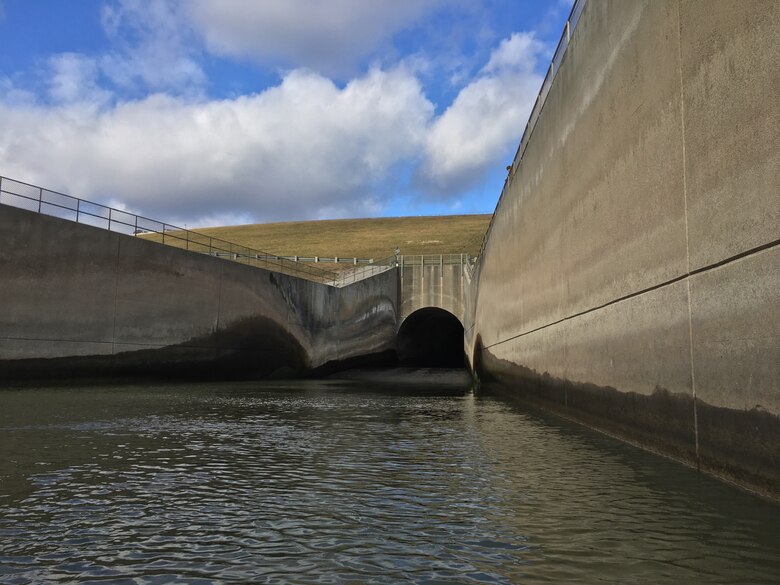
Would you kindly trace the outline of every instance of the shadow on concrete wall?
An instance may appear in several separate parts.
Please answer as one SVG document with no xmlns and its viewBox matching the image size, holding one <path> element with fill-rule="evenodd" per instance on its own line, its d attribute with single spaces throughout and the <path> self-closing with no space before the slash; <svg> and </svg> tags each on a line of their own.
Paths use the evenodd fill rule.
<svg viewBox="0 0 780 585">
<path fill-rule="evenodd" d="M 170 346 L 121 352 L 117 354 L 11 360 L 0 360 L 0 382 L 9 381 L 19 384 L 29 381 L 36 383 L 40 381 L 66 383 L 87 379 L 112 381 L 131 380 L 178 380 L 253 379 L 268 377 L 298 377 L 304 375 L 308 367 L 306 352 L 297 340 L 281 325 L 266 317 L 253 317 L 244 319 L 220 331 Z"/>
</svg>

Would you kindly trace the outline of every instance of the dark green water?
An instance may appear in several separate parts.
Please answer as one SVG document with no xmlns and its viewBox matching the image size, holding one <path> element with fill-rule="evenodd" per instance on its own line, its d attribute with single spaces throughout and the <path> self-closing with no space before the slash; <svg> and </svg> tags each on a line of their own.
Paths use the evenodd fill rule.
<svg viewBox="0 0 780 585">
<path fill-rule="evenodd" d="M 672 463 L 571 424 L 529 413 L 497 398 L 431 386 L 409 389 L 369 387 L 367 381 L 289 382 L 0 391 L 0 583 L 89 582 L 141 583 L 204 582 L 320 583 L 780 583 L 780 508 Z"/>
</svg>

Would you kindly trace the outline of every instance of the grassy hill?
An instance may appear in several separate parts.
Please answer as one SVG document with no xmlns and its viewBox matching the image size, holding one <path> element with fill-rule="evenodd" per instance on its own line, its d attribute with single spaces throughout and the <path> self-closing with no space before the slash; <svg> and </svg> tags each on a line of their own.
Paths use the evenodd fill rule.
<svg viewBox="0 0 780 585">
<path fill-rule="evenodd" d="M 479 251 L 481 242 L 490 220 L 491 215 L 459 215 L 447 216 L 353 219 L 273 223 L 205 228 L 195 230 L 200 233 L 266 252 L 281 255 L 316 256 L 330 257 L 337 256 L 381 259 L 392 255 L 396 246 L 400 247 L 402 254 L 427 254 L 468 253 L 475 256 Z"/>
</svg>

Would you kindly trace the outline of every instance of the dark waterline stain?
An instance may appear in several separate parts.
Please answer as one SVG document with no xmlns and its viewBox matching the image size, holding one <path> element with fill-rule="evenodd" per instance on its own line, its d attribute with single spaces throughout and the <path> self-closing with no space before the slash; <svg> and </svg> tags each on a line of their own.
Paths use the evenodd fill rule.
<svg viewBox="0 0 780 585">
<path fill-rule="evenodd" d="M 183 380 L 188 381 L 246 379 L 270 377 L 294 377 L 302 375 L 309 367 L 305 350 L 296 338 L 279 323 L 263 316 L 245 319 L 217 331 L 177 344 L 159 348 L 141 349 L 113 354 L 40 359 L 0 360 L 0 381 L 7 385 L 24 383 L 25 379 L 35 384 L 57 380 L 67 385 L 84 380 L 140 380 L 144 381 Z"/>
<path fill-rule="evenodd" d="M 748 410 L 737 410 L 710 405 L 700 400 L 696 401 L 699 449 L 697 454 L 694 421 L 694 400 L 691 395 L 674 393 L 659 387 L 649 395 L 561 379 L 498 359 L 484 348 L 480 353 L 479 367 L 481 380 L 495 392 L 516 400 L 521 400 L 621 438 L 639 446 L 675 459 L 776 501 L 780 501 L 780 418 L 759 408 Z"/>
</svg>

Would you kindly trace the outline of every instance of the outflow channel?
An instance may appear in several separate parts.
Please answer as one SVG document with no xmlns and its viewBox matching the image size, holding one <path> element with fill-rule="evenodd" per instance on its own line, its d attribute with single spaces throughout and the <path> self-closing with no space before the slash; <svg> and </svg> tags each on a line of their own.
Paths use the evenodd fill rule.
<svg viewBox="0 0 780 585">
<path fill-rule="evenodd" d="M 593 432 L 458 385 L 397 383 L 346 380 L 7 390 L 0 393 L 0 583 L 60 582 L 457 583 L 780 583 L 780 508 L 694 471 Z"/>
</svg>

